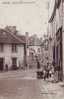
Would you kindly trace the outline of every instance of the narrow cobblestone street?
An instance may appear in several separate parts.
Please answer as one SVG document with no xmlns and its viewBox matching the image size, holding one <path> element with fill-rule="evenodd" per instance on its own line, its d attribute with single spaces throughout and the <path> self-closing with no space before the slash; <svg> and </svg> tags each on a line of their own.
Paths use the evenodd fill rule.
<svg viewBox="0 0 64 99">
<path fill-rule="evenodd" d="M 53 83 L 49 81 L 45 81 L 41 79 L 41 80 L 36 78 L 36 72 L 31 70 L 26 70 L 28 71 L 12 71 L 8 72 L 0 73 L 0 99 L 64 99 L 64 90 L 63 86 L 60 86 L 64 84 L 62 83 Z"/>
</svg>

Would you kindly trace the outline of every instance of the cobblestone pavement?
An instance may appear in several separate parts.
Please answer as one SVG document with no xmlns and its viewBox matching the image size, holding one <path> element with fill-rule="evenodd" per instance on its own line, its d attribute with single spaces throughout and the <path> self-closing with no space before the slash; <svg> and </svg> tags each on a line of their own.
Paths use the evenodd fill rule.
<svg viewBox="0 0 64 99">
<path fill-rule="evenodd" d="M 15 71 L 0 73 L 0 99 L 64 99 L 64 84 L 62 83 L 57 83 L 55 84 L 56 83 L 51 83 L 51 82 L 47 80 L 48 81 L 45 81 L 41 79 L 41 80 L 36 78 L 36 75 L 35 71 L 27 70 L 29 71 Z"/>
</svg>

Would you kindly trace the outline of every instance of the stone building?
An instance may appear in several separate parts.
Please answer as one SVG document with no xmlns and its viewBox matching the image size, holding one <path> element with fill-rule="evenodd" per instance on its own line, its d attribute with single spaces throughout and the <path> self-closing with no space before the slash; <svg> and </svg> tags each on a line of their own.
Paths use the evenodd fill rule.
<svg viewBox="0 0 64 99">
<path fill-rule="evenodd" d="M 51 10 L 49 11 L 50 15 L 49 18 L 49 31 L 48 36 L 49 34 L 49 54 L 51 54 L 52 58 L 51 62 L 52 62 L 54 66 L 58 67 L 58 78 L 59 80 L 63 80 L 64 68 L 64 32 L 63 34 L 64 30 L 64 0 L 54 0 L 54 3 L 53 1 L 53 0 L 52 0 L 51 5 L 50 3 L 50 10 L 52 6 L 53 4 L 52 12 Z M 51 52 L 50 50 L 51 48 Z M 50 12 L 51 11 L 51 14 Z"/>
<path fill-rule="evenodd" d="M 5 68 L 6 64 L 8 65 L 8 69 L 16 69 L 20 67 L 21 68 L 25 62 L 25 58 L 26 52 L 25 47 L 26 41 L 25 40 L 25 36 L 20 35 L 22 36 L 16 34 L 16 31 L 14 26 L 14 31 L 12 32 L 10 27 L 10 30 L 8 26 L 7 28 L 1 29 L 0 30 L 0 68 L 1 72 L 3 70 L 5 70 L 6 66 Z"/>
</svg>

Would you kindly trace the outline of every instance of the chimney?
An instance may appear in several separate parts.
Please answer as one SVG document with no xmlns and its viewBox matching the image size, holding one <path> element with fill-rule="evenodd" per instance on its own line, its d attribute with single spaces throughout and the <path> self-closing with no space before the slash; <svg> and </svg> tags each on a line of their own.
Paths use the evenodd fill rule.
<svg viewBox="0 0 64 99">
<path fill-rule="evenodd" d="M 16 35 L 18 31 L 16 30 L 16 26 L 7 26 L 6 25 L 5 30 L 12 33 Z"/>
</svg>

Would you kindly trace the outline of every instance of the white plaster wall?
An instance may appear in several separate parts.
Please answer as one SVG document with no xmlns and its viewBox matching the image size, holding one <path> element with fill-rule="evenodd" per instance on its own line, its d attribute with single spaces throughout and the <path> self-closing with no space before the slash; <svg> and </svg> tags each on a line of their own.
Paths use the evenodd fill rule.
<svg viewBox="0 0 64 99">
<path fill-rule="evenodd" d="M 56 9 L 56 26 L 57 30 L 58 30 L 60 26 L 60 22 L 59 13 L 59 9 Z"/>
<path fill-rule="evenodd" d="M 17 60 L 18 58 L 17 63 L 18 67 L 19 65 L 20 62 L 22 68 L 24 61 L 24 46 L 20 45 L 18 47 Z"/>
<path fill-rule="evenodd" d="M 9 68 L 11 67 L 12 63 L 12 58 L 15 57 L 17 58 L 17 65 L 18 67 L 20 62 L 21 65 L 21 67 L 24 59 L 24 46 L 22 45 L 17 45 L 17 47 L 18 51 L 16 53 L 12 53 L 11 47 L 12 46 L 7 44 L 5 45 L 4 46 L 4 51 L 2 52 L 0 52 L 0 57 L 4 58 L 4 65 L 7 64 L 8 64 Z M 4 67 L 5 69 L 5 66 Z"/>
</svg>

